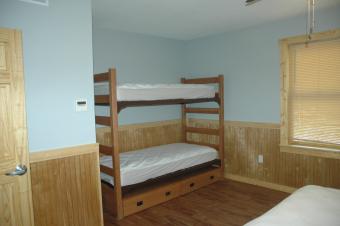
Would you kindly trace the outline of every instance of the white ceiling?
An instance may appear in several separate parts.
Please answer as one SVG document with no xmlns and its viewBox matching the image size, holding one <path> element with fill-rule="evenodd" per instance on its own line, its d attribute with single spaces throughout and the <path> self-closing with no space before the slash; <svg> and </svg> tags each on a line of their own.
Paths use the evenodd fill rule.
<svg viewBox="0 0 340 226">
<path fill-rule="evenodd" d="M 93 13 L 94 25 L 106 28 L 159 36 L 176 39 L 187 40 L 231 30 L 238 29 L 293 16 L 305 13 L 307 0 L 263 0 L 253 5 L 245 7 L 244 0 L 93 0 Z M 316 0 L 318 9 L 340 5 L 340 0 Z"/>
</svg>

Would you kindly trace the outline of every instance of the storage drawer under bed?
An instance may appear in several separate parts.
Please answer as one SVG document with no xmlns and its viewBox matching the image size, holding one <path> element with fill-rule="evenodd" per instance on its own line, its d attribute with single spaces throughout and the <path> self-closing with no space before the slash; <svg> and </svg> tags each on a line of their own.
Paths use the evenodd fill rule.
<svg viewBox="0 0 340 226">
<path fill-rule="evenodd" d="M 149 189 L 144 189 L 138 192 L 132 194 L 126 195 L 123 199 L 123 208 L 124 216 L 130 215 L 156 205 L 185 194 L 217 181 L 220 177 L 222 171 L 218 168 L 216 168 L 196 175 L 192 175 L 188 177 L 180 179 L 178 181 L 153 188 Z"/>
</svg>

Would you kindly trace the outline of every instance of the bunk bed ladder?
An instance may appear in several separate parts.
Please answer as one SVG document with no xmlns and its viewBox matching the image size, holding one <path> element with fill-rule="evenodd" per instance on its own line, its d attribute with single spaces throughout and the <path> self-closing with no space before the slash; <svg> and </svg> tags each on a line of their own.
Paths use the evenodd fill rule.
<svg viewBox="0 0 340 226">
<path fill-rule="evenodd" d="M 216 94 L 216 101 L 219 107 L 213 108 L 200 108 L 188 107 L 187 104 L 182 104 L 181 108 L 182 114 L 182 140 L 187 143 L 200 145 L 209 146 L 219 151 L 219 154 L 221 162 L 221 177 L 223 177 L 224 171 L 224 79 L 223 75 L 219 75 L 218 77 L 204 78 L 188 79 L 182 78 L 180 83 L 187 84 L 218 84 L 218 91 Z M 200 128 L 188 126 L 188 121 L 187 114 L 191 113 L 200 114 L 213 114 L 218 115 L 218 129 L 204 128 Z M 197 142 L 188 140 L 187 133 L 193 133 L 218 136 L 219 143 L 215 144 L 202 142 Z"/>
<path fill-rule="evenodd" d="M 123 208 L 122 193 L 120 173 L 119 144 L 118 146 L 118 111 L 116 91 L 116 69 L 109 69 L 108 73 L 103 73 L 94 75 L 94 83 L 105 82 L 109 82 L 110 95 L 95 95 L 95 105 L 108 105 L 110 108 L 110 116 L 95 116 L 96 124 L 102 125 L 111 127 L 112 145 L 111 147 L 104 145 L 100 144 L 99 149 L 100 153 L 104 155 L 111 155 L 112 157 L 113 168 L 108 167 L 100 164 L 100 171 L 109 175 L 113 177 L 114 181 L 114 200 L 112 209 L 114 210 L 117 219 L 123 219 Z"/>
</svg>

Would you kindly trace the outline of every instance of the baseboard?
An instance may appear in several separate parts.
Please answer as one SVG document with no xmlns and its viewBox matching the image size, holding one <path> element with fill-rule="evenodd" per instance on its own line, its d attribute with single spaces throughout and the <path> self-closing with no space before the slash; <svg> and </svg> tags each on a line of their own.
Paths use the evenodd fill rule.
<svg viewBox="0 0 340 226">
<path fill-rule="evenodd" d="M 96 142 L 95 144 L 89 144 L 70 147 L 56 149 L 43 151 L 35 152 L 31 152 L 29 156 L 30 158 L 30 163 L 34 163 L 49 160 L 57 159 L 74 156 L 91 153 L 95 152 L 99 152 L 99 146 Z"/>
<path fill-rule="evenodd" d="M 227 179 L 239 182 L 250 184 L 267 188 L 274 190 L 280 191 L 288 193 L 292 193 L 298 188 L 295 188 L 283 185 L 267 182 L 256 179 L 254 179 L 237 175 L 224 173 L 226 174 L 223 176 Z"/>
</svg>

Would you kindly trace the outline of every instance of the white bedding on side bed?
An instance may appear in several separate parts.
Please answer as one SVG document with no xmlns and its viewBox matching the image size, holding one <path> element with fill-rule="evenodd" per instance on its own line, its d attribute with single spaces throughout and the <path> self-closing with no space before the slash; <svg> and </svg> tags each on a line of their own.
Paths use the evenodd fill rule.
<svg viewBox="0 0 340 226">
<path fill-rule="evenodd" d="M 263 215 L 246 224 L 245 226 L 317 226 L 340 226 L 340 190 L 312 185 L 308 185 L 296 191 L 291 195 L 276 206 Z"/>
<path fill-rule="evenodd" d="M 176 99 L 190 99 L 207 98 L 211 98 L 215 96 L 215 90 L 213 86 L 206 85 L 180 84 L 157 84 L 153 85 L 147 84 L 127 84 L 123 85 L 119 85 L 117 88 L 117 101 L 130 101 L 153 100 Z M 94 91 L 95 95 L 105 95 L 109 94 L 109 89 L 107 81 L 106 83 L 96 83 L 94 87 Z"/>
<path fill-rule="evenodd" d="M 170 173 L 208 162 L 218 158 L 218 154 L 216 150 L 210 147 L 190 144 L 182 143 L 176 143 L 172 144 L 164 145 L 123 153 L 120 154 L 121 173 L 121 182 L 122 186 L 135 184 Z M 112 160 L 111 156 L 105 156 L 100 158 L 100 163 L 105 166 L 112 167 Z M 105 173 L 101 173 L 101 179 L 113 185 L 113 178 Z"/>
</svg>

